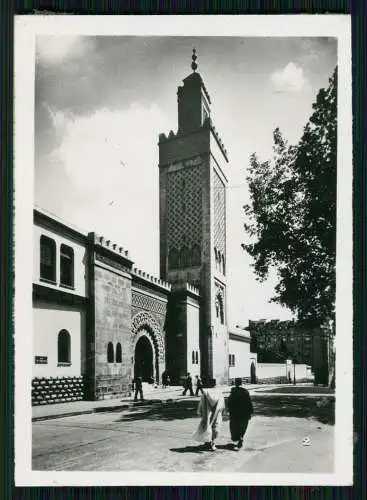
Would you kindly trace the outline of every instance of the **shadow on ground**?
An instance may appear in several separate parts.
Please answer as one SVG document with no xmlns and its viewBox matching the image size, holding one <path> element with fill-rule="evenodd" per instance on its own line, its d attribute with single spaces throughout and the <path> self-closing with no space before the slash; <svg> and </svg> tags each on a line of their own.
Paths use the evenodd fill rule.
<svg viewBox="0 0 367 500">
<path fill-rule="evenodd" d="M 267 396 L 266 397 L 254 395 L 252 399 L 254 407 L 254 416 L 259 415 L 271 417 L 293 417 L 314 419 L 322 423 L 332 425 L 335 420 L 335 403 L 334 399 L 321 397 L 317 398 L 304 398 L 301 396 L 285 396 L 281 395 Z M 189 399 L 160 403 L 157 402 L 153 403 L 137 404 L 124 411 L 117 421 L 156 420 L 168 421 L 175 420 L 180 420 L 190 418 L 198 418 L 197 413 L 197 409 L 198 401 Z M 228 421 L 228 416 L 224 414 L 224 421 Z"/>
<path fill-rule="evenodd" d="M 301 396 L 285 396 L 281 395 L 275 396 L 260 396 L 254 395 L 252 398 L 254 409 L 256 415 L 287 417 L 310 418 L 314 419 L 322 423 L 332 425 L 335 423 L 335 402 L 334 398 L 321 397 L 317 398 L 304 398 Z"/>
<path fill-rule="evenodd" d="M 202 453 L 206 453 L 211 452 L 206 444 L 202 444 L 200 445 L 188 446 L 177 448 L 171 448 L 170 451 L 178 453 L 195 453 L 193 454 Z M 218 449 L 229 450 L 234 450 L 234 444 L 230 443 L 223 445 L 216 445 L 217 450 Z"/>
<path fill-rule="evenodd" d="M 285 387 L 279 387 L 271 389 L 270 388 L 263 392 L 270 393 L 275 393 L 279 394 L 284 393 L 301 394 L 299 395 L 306 394 L 334 394 L 335 390 L 331 388 L 327 387 L 309 386 L 289 386 Z"/>
</svg>

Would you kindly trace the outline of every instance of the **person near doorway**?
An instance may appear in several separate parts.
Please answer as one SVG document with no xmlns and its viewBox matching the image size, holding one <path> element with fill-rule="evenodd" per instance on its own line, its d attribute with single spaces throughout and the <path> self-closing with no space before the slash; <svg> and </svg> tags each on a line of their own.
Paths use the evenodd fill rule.
<svg viewBox="0 0 367 500">
<path fill-rule="evenodd" d="M 253 406 L 248 390 L 241 386 L 242 384 L 242 378 L 235 378 L 235 387 L 231 389 L 231 392 L 228 398 L 228 409 L 229 415 L 231 439 L 236 443 L 234 447 L 235 451 L 243 447 L 243 439 L 247 429 L 249 421 L 253 412 Z"/>
<path fill-rule="evenodd" d="M 216 451 L 216 439 L 218 438 L 220 429 L 222 422 L 222 416 L 225 406 L 222 392 L 217 389 L 204 389 L 198 407 L 198 414 L 201 418 L 199 425 L 193 436 L 194 439 L 205 442 L 211 451 Z"/>
<path fill-rule="evenodd" d="M 137 397 L 139 393 L 140 395 L 140 399 L 143 400 L 143 393 L 142 380 L 141 376 L 138 375 L 134 378 L 133 383 L 133 387 L 135 388 L 134 401 L 137 401 Z"/>
<path fill-rule="evenodd" d="M 195 376 L 196 382 L 196 387 L 195 396 L 198 396 L 199 394 L 199 390 L 202 394 L 204 393 L 203 388 L 203 384 L 201 378 L 197 375 Z"/>
<path fill-rule="evenodd" d="M 167 371 L 164 371 L 162 374 L 162 384 L 163 388 L 166 388 L 170 383 L 170 379 Z"/>
<path fill-rule="evenodd" d="M 186 395 L 186 392 L 189 390 L 191 396 L 195 395 L 194 394 L 193 389 L 192 378 L 189 372 L 187 374 L 184 385 L 184 390 L 182 394 L 182 395 Z"/>
</svg>

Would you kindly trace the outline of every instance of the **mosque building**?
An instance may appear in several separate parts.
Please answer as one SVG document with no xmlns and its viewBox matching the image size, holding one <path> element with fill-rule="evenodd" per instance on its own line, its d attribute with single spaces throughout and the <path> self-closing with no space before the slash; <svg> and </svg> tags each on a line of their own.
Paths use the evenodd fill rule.
<svg viewBox="0 0 367 500">
<path fill-rule="evenodd" d="M 226 384 L 235 377 L 257 381 L 257 354 L 250 351 L 250 333 L 244 329 L 229 330 L 227 311 L 227 232 L 226 214 L 229 168 L 229 155 L 211 119 L 211 99 L 201 76 L 197 71 L 197 56 L 194 48 L 190 73 L 177 90 L 178 114 L 177 132 L 160 133 L 159 141 L 160 277 L 154 277 L 136 267 L 129 251 L 105 237 L 92 232 L 85 234 L 40 209 L 34 209 L 33 326 L 32 405 L 85 399 L 95 400 L 129 394 L 134 376 L 140 375 L 145 383 L 160 384 L 165 371 L 169 374 L 172 384 L 181 384 L 188 371 L 192 376 L 199 375 L 207 386 Z M 265 371 L 270 376 L 275 370 Z"/>
<path fill-rule="evenodd" d="M 245 330 L 229 333 L 227 313 L 227 291 L 226 212 L 229 160 L 227 151 L 211 119 L 211 100 L 201 75 L 197 71 L 197 58 L 195 48 L 192 56 L 191 73 L 178 88 L 178 132 L 160 133 L 159 141 L 160 277 L 155 277 L 135 267 L 128 251 L 105 237 L 94 233 L 84 234 L 43 210 L 34 209 L 34 246 L 33 313 L 34 318 L 32 404 L 80 399 L 96 399 L 129 393 L 133 376 L 140 374 L 145 382 L 160 383 L 163 371 L 169 372 L 172 383 L 179 384 L 189 371 L 192 376 L 199 375 L 207 385 L 226 383 L 235 376 L 249 376 L 251 363 L 256 363 L 256 358 L 250 356 L 250 336 Z"/>
</svg>

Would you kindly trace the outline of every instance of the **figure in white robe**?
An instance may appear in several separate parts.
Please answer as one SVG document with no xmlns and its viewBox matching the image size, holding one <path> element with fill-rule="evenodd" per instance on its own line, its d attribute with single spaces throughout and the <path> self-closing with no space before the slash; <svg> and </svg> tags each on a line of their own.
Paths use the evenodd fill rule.
<svg viewBox="0 0 367 500">
<path fill-rule="evenodd" d="M 223 395 L 221 392 L 215 389 L 205 389 L 201 397 L 198 408 L 198 414 L 201 418 L 199 425 L 193 436 L 196 440 L 208 443 L 209 447 L 213 452 L 216 449 L 215 442 L 219 434 L 221 423 L 222 425 L 222 416 L 225 406 Z"/>
</svg>

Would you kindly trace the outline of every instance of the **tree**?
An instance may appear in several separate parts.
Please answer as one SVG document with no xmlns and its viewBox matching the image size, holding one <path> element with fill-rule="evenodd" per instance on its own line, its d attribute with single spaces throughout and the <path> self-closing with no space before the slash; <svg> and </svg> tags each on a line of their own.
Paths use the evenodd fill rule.
<svg viewBox="0 0 367 500">
<path fill-rule="evenodd" d="M 305 127 L 298 145 L 289 145 L 278 128 L 274 132 L 273 160 L 260 162 L 256 154 L 252 154 L 247 178 L 250 196 L 250 203 L 244 206 L 246 217 L 245 230 L 250 238 L 249 242 L 242 245 L 254 260 L 253 267 L 258 280 L 263 281 L 268 278 L 270 269 L 275 269 L 278 280 L 275 290 L 275 295 L 271 300 L 289 308 L 297 317 L 300 322 L 312 326 L 321 326 L 334 318 L 335 292 L 336 222 L 337 124 L 337 67 L 332 75 L 328 88 L 320 90 L 313 106 L 313 113 Z"/>
</svg>

